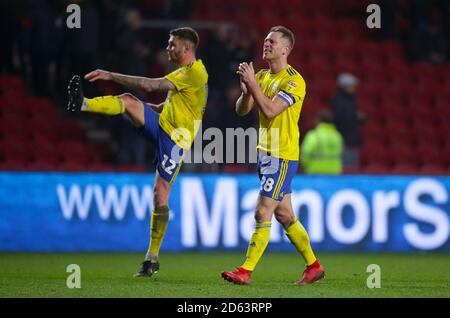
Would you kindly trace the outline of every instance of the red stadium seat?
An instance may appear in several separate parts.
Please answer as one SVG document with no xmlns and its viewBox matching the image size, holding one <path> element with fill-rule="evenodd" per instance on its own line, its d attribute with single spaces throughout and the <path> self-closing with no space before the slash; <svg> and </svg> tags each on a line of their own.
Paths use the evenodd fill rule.
<svg viewBox="0 0 450 318">
<path fill-rule="evenodd" d="M 450 84 L 450 64 L 442 64 L 441 66 L 440 64 L 436 71 L 438 75 L 437 75 L 440 81 L 446 84 Z"/>
<path fill-rule="evenodd" d="M 376 111 L 379 106 L 379 103 L 376 98 L 369 95 L 360 95 L 357 100 L 358 110 L 365 113 L 372 113 Z"/>
<path fill-rule="evenodd" d="M 49 140 L 41 139 L 39 140 L 35 140 L 35 142 L 28 145 L 28 148 L 31 154 L 32 152 L 33 162 L 37 168 L 38 164 L 55 167 L 62 161 L 63 157 L 62 153 L 59 152 L 57 147 L 55 143 Z"/>
<path fill-rule="evenodd" d="M 34 161 L 28 164 L 27 166 L 27 170 L 30 171 L 54 171 L 58 170 L 58 164 L 60 163 L 55 163 L 47 161 L 43 161 L 41 160 L 39 161 Z"/>
<path fill-rule="evenodd" d="M 347 175 L 350 174 L 360 174 L 362 173 L 362 169 L 359 167 L 343 167 L 343 169 L 342 173 Z"/>
<path fill-rule="evenodd" d="M 387 82 L 389 81 L 389 77 L 384 69 L 375 64 L 371 64 L 370 66 L 363 64 L 364 65 L 360 65 L 357 74 L 360 74 L 361 86 L 366 85 L 374 86 L 374 84 L 378 83 Z"/>
<path fill-rule="evenodd" d="M 367 117 L 367 124 L 372 124 L 383 127 L 385 125 L 386 121 L 386 114 L 382 112 L 379 108 L 378 106 L 370 111 L 365 111 L 364 113 Z"/>
<path fill-rule="evenodd" d="M 433 108 L 430 106 L 425 106 L 425 105 L 421 107 L 414 106 L 410 107 L 410 108 L 409 112 L 412 120 L 412 124 L 415 126 L 422 126 L 420 125 L 432 127 L 435 129 L 438 123 L 438 118 L 434 112 Z"/>
<path fill-rule="evenodd" d="M 394 81 L 386 83 L 385 89 L 384 93 L 385 92 L 392 94 L 395 94 L 401 96 L 405 97 L 404 98 L 409 96 L 414 92 L 413 88 L 411 84 L 403 81 Z"/>
<path fill-rule="evenodd" d="M 388 141 L 389 146 L 390 144 L 390 149 L 396 148 L 404 146 L 409 148 L 414 149 L 418 142 L 418 140 L 412 136 L 410 132 L 407 130 L 386 130 L 385 133 L 387 137 Z"/>
<path fill-rule="evenodd" d="M 381 146 L 387 146 L 388 142 L 387 136 L 384 131 L 377 126 L 373 125 L 372 125 L 362 130 L 362 134 L 365 146 L 367 144 L 372 144 L 374 143 Z"/>
<path fill-rule="evenodd" d="M 42 116 L 38 115 L 38 116 L 30 118 L 26 123 L 28 131 L 29 130 L 37 133 L 40 131 L 50 131 L 56 134 L 58 134 L 58 121 L 59 121 L 56 117 L 52 116 Z"/>
<path fill-rule="evenodd" d="M 392 82 L 402 82 L 406 79 L 410 78 L 411 76 L 411 71 L 408 65 L 405 61 L 400 61 L 402 62 L 388 60 L 385 66 L 384 66 L 388 71 L 389 69 L 389 78 L 390 76 Z"/>
<path fill-rule="evenodd" d="M 432 145 L 435 147 L 441 146 L 442 145 L 444 141 L 440 139 L 441 136 L 437 130 L 435 126 L 430 126 L 427 124 L 423 124 L 419 121 L 416 121 L 414 125 L 412 127 L 411 125 L 411 130 L 412 134 L 416 137 L 419 143 L 423 143 L 425 144 Z"/>
<path fill-rule="evenodd" d="M 433 93 L 434 94 L 438 93 L 438 92 L 443 90 L 446 86 L 437 76 L 429 77 L 422 76 L 418 78 L 417 79 L 417 83 L 419 87 L 420 85 L 420 90 L 428 91 Z"/>
<path fill-rule="evenodd" d="M 335 94 L 336 90 L 336 85 L 334 80 L 332 79 L 315 79 L 314 82 L 309 85 L 309 90 L 311 94 L 317 94 L 330 98 Z"/>
<path fill-rule="evenodd" d="M 120 172 L 146 172 L 146 171 L 145 167 L 138 165 L 118 165 L 115 167 L 115 171 Z"/>
<path fill-rule="evenodd" d="M 441 157 L 447 166 L 450 166 L 450 143 L 447 143 L 441 150 Z"/>
<path fill-rule="evenodd" d="M 409 163 L 403 163 L 395 165 L 394 166 L 391 171 L 392 174 L 403 175 L 413 175 L 417 174 L 418 170 L 418 165 L 413 164 Z"/>
<path fill-rule="evenodd" d="M 395 122 L 391 120 L 386 120 L 385 128 L 387 132 L 388 131 L 394 133 L 398 133 L 396 132 L 401 131 L 403 132 L 407 130 L 410 132 L 411 130 L 411 126 L 408 122 L 404 121 L 399 121 Z"/>
<path fill-rule="evenodd" d="M 58 165 L 57 170 L 62 171 L 79 172 L 84 171 L 88 171 L 88 165 L 84 164 L 86 163 L 81 163 L 77 161 L 66 161 Z"/>
<path fill-rule="evenodd" d="M 359 78 L 359 66 L 356 64 L 351 60 L 337 60 L 332 66 L 334 70 L 334 71 L 337 75 L 341 73 L 350 73 L 355 75 Z"/>
<path fill-rule="evenodd" d="M 21 102 L 17 102 L 13 101 L 10 99 L 3 97 L 4 98 L 0 98 L 0 117 L 3 118 L 9 118 L 12 116 L 17 116 L 23 118 L 28 117 L 27 109 L 26 109 L 24 104 Z"/>
<path fill-rule="evenodd" d="M 9 160 L 1 161 L 0 162 L 0 171 L 22 171 L 27 170 L 27 163 L 23 161 L 19 161 L 12 159 L 7 159 Z"/>
<path fill-rule="evenodd" d="M 387 165 L 376 163 L 371 163 L 361 169 L 361 172 L 367 174 L 389 174 L 391 170 L 389 166 Z"/>
<path fill-rule="evenodd" d="M 354 60 L 354 62 L 360 63 L 361 59 L 361 52 L 354 49 L 354 45 L 349 43 L 348 41 L 341 41 L 340 39 L 333 37 L 331 33 L 330 36 L 327 40 L 327 44 L 326 51 L 331 54 L 334 61 L 338 57 L 346 57 Z"/>
<path fill-rule="evenodd" d="M 361 60 L 362 64 L 368 64 L 381 65 L 385 63 L 386 61 L 384 55 L 380 51 L 378 45 L 376 50 L 365 50 L 363 54 L 361 54 Z"/>
<path fill-rule="evenodd" d="M 33 141 L 41 141 L 39 140 L 49 141 L 53 143 L 56 143 L 59 139 L 59 135 L 57 131 L 53 130 L 52 131 L 52 126 L 49 126 L 45 127 L 39 126 L 39 129 L 36 129 L 37 126 L 28 126 L 27 129 L 27 133 Z"/>
<path fill-rule="evenodd" d="M 447 105 L 450 105 L 450 98 L 448 98 L 448 99 L 442 96 L 438 96 L 435 101 L 435 104 L 434 113 L 437 114 L 442 118 L 446 118 L 447 122 L 447 125 L 450 120 L 450 107 Z"/>
<path fill-rule="evenodd" d="M 27 143 L 20 143 L 15 140 L 5 139 L 7 140 L 2 141 L 0 145 L 0 153 L 2 157 L 6 161 L 14 161 L 21 162 L 25 163 L 25 164 L 31 160 L 31 154 L 27 150 Z"/>
<path fill-rule="evenodd" d="M 110 164 L 102 163 L 92 163 L 87 166 L 87 170 L 89 171 L 98 172 L 111 172 L 115 171 L 115 166 Z"/>
<path fill-rule="evenodd" d="M 391 143 L 389 150 L 394 162 L 397 164 L 411 164 L 416 165 L 420 162 L 418 157 L 413 147 L 407 144 Z"/>
<path fill-rule="evenodd" d="M 418 79 L 424 77 L 429 78 L 438 77 L 438 73 L 437 68 L 436 68 L 430 63 L 419 63 L 417 64 L 413 64 L 410 66 L 412 75 L 413 77 Z"/>
<path fill-rule="evenodd" d="M 334 77 L 334 70 L 330 69 L 329 65 L 326 64 L 322 62 L 312 61 L 302 64 L 302 68 L 304 72 L 303 76 L 307 78 L 312 77 L 317 77 L 319 73 L 321 77 L 325 76 L 326 77 Z"/>
<path fill-rule="evenodd" d="M 305 53 L 308 56 L 307 61 L 313 63 L 320 64 L 318 63 L 327 64 L 332 63 L 334 58 L 331 54 L 331 52 L 325 51 L 314 51 L 307 49 L 305 49 Z"/>
<path fill-rule="evenodd" d="M 386 122 L 389 122 L 393 124 L 391 125 L 410 125 L 411 121 L 411 116 L 410 112 L 405 105 L 392 103 L 385 101 L 380 108 L 380 110 L 386 117 Z"/>
<path fill-rule="evenodd" d="M 85 139 L 85 135 L 84 131 L 81 126 L 77 121 L 69 120 L 62 120 L 57 123 L 57 127 L 59 134 L 60 140 L 66 140 L 81 141 Z"/>
<path fill-rule="evenodd" d="M 426 164 L 422 165 L 420 169 L 420 173 L 426 175 L 447 175 L 448 173 L 445 165 L 441 164 L 431 163 L 430 164 Z"/>
<path fill-rule="evenodd" d="M 448 119 L 440 119 L 436 120 L 437 123 L 436 130 L 439 136 L 439 140 L 441 141 L 443 145 L 449 144 L 450 142 L 450 137 L 449 139 L 450 133 L 450 126 L 445 125 L 449 122 Z M 438 117 L 438 115 L 435 116 Z"/>
<path fill-rule="evenodd" d="M 3 115 L 0 119 L 0 131 L 4 132 L 6 135 L 6 133 L 15 132 L 19 133 L 20 131 L 24 131 L 26 125 L 25 118 L 22 116 L 18 114 L 14 113 L 8 113 Z"/>
<path fill-rule="evenodd" d="M 394 40 L 389 40 L 391 41 L 385 41 L 379 44 L 380 45 L 379 49 L 385 53 L 387 55 L 403 52 L 402 44 L 398 41 Z"/>
<path fill-rule="evenodd" d="M 445 158 L 442 157 L 442 154 L 440 148 L 432 144 L 428 143 L 425 141 L 421 143 L 420 143 L 417 149 L 417 156 L 419 160 L 423 165 L 432 164 L 445 165 Z"/>
<path fill-rule="evenodd" d="M 19 130 L 0 130 L 0 141 L 12 141 L 16 143 L 22 144 L 26 143 L 30 140 L 29 135 L 25 132 L 27 131 L 23 130 L 17 129 Z"/>
<path fill-rule="evenodd" d="M 75 162 L 83 164 L 86 164 L 92 161 L 92 155 L 85 143 L 76 141 L 72 141 L 63 141 L 59 142 L 57 146 L 58 152 L 62 154 L 65 162 Z"/>
<path fill-rule="evenodd" d="M 386 63 L 390 65 L 396 65 L 394 64 L 404 63 L 405 59 L 404 53 L 401 51 L 396 51 L 392 52 L 383 52 Z"/>
<path fill-rule="evenodd" d="M 384 132 L 384 126 L 378 122 L 369 119 L 367 123 L 364 124 L 361 128 L 361 133 L 364 135 L 369 134 L 367 135 L 383 134 Z"/>
<path fill-rule="evenodd" d="M 45 120 L 45 119 L 53 122 L 56 121 L 57 115 L 57 114 L 53 106 L 48 106 L 44 107 L 37 107 L 29 108 L 28 110 L 28 114 L 31 119 L 41 120 Z"/>
<path fill-rule="evenodd" d="M 20 96 L 26 95 L 27 89 L 26 84 L 23 78 L 19 75 L 1 74 L 0 77 L 0 87 L 5 88 L 3 91 L 3 95 L 4 95 L 13 100 L 16 98 L 12 97 L 17 95 Z"/>
<path fill-rule="evenodd" d="M 360 155 L 361 159 L 360 160 L 363 165 L 373 164 L 377 164 L 387 166 L 391 165 L 392 159 L 390 153 L 386 149 L 385 145 L 380 143 L 372 142 L 365 141 L 364 145 L 361 150 Z"/>
<path fill-rule="evenodd" d="M 382 92 L 381 95 L 381 103 L 384 104 L 399 106 L 403 106 L 406 104 L 407 100 L 408 99 L 404 98 L 403 94 L 399 94 L 395 92 L 392 92 L 388 91 L 386 92 Z"/>
</svg>

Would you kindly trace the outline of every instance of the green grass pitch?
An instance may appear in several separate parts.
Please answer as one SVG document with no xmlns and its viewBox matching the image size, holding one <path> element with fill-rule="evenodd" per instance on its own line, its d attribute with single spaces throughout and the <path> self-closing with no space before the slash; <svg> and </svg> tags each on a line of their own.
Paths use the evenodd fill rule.
<svg viewBox="0 0 450 318">
<path fill-rule="evenodd" d="M 252 284 L 248 286 L 237 286 L 224 281 L 220 276 L 221 270 L 229 270 L 240 264 L 245 253 L 206 252 L 202 253 L 163 253 L 161 257 L 161 270 L 151 278 L 133 278 L 134 274 L 144 254 L 118 253 L 72 253 L 30 254 L 0 253 L 0 297 L 151 297 L 172 298 L 211 297 L 215 298 L 242 297 L 292 298 L 317 297 L 450 297 L 450 254 L 424 254 L 420 253 L 404 254 L 360 253 L 319 253 L 320 259 L 326 270 L 326 275 L 324 280 L 309 286 L 297 286 L 292 283 L 300 277 L 303 267 L 301 257 L 295 253 L 282 253 L 266 252 L 252 277 Z M 81 269 L 81 289 L 69 289 L 66 285 L 67 274 L 66 269 L 69 264 L 78 264 Z M 366 283 L 369 274 L 365 271 L 369 264 L 378 264 L 381 268 L 381 289 L 368 289 Z"/>
</svg>

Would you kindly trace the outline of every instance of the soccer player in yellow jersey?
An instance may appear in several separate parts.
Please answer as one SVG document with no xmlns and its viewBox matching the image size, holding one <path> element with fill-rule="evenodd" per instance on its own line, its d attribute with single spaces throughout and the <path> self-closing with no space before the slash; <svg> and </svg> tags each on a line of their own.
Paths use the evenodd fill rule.
<svg viewBox="0 0 450 318">
<path fill-rule="evenodd" d="M 305 81 L 302 77 L 293 67 L 288 64 L 287 59 L 293 48 L 295 41 L 293 33 L 285 27 L 281 26 L 272 27 L 264 41 L 263 52 L 263 59 L 269 64 L 269 69 L 262 69 L 256 75 L 252 64 L 241 63 L 237 72 L 239 74 L 242 93 L 236 104 L 236 112 L 242 116 L 250 112 L 253 108 L 257 107 L 260 122 L 258 152 L 258 172 L 261 183 L 260 193 L 257 201 L 255 213 L 256 227 L 250 240 L 244 264 L 231 272 L 222 272 L 222 276 L 225 280 L 239 284 L 249 284 L 251 276 L 269 241 L 273 213 L 277 221 L 282 224 L 288 237 L 297 250 L 304 258 L 306 266 L 302 276 L 295 284 L 302 285 L 309 284 L 324 278 L 324 270 L 312 251 L 308 235 L 305 229 L 295 216 L 291 202 L 291 181 L 297 170 L 299 158 L 299 133 L 298 122 L 306 91 Z"/>
<path fill-rule="evenodd" d="M 198 33 L 192 28 L 185 27 L 171 30 L 167 48 L 168 59 L 180 68 L 161 78 L 148 78 L 131 76 L 100 70 L 96 70 L 85 75 L 85 79 L 90 81 L 103 80 L 116 82 L 126 87 L 147 92 L 156 91 L 168 92 L 167 99 L 160 105 L 145 103 L 128 93 L 117 96 L 104 96 L 91 99 L 85 98 L 82 92 L 80 76 L 74 76 L 68 85 L 69 95 L 68 111 L 84 111 L 112 115 L 125 114 L 140 131 L 155 144 L 156 150 L 155 164 L 156 170 L 154 189 L 154 209 L 151 219 L 151 231 L 149 247 L 144 261 L 135 276 L 142 277 L 150 276 L 159 270 L 159 252 L 166 229 L 169 217 L 169 211 L 168 202 L 171 186 L 179 172 L 184 154 L 191 146 L 199 126 L 194 123 L 202 119 L 207 99 L 207 85 L 208 75 L 202 61 L 196 59 L 196 51 L 199 41 Z"/>
</svg>

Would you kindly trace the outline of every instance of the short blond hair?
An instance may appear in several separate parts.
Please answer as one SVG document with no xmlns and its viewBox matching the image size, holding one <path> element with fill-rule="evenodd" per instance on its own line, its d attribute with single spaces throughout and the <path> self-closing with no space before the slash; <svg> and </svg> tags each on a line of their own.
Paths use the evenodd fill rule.
<svg viewBox="0 0 450 318">
<path fill-rule="evenodd" d="M 285 38 L 289 41 L 290 45 L 290 49 L 292 50 L 295 44 L 295 37 L 292 31 L 289 29 L 285 27 L 280 25 L 281 26 L 275 26 L 270 29 L 270 32 L 279 32 L 283 34 L 281 38 Z"/>
</svg>

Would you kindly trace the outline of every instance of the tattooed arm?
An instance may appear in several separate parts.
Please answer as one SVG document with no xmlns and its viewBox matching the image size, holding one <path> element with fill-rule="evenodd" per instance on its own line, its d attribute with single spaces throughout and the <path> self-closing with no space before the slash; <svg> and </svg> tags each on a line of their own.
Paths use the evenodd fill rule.
<svg viewBox="0 0 450 318">
<path fill-rule="evenodd" d="M 132 76 L 100 70 L 99 69 L 89 73 L 85 75 L 85 79 L 93 82 L 97 80 L 101 80 L 112 81 L 133 90 L 139 90 L 148 92 L 159 91 L 163 91 L 163 92 L 175 89 L 175 86 L 171 82 L 164 78 L 148 78 L 144 77 Z"/>
</svg>

